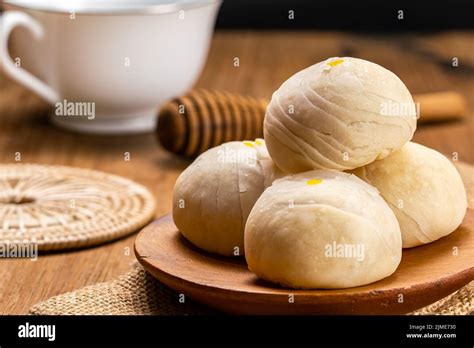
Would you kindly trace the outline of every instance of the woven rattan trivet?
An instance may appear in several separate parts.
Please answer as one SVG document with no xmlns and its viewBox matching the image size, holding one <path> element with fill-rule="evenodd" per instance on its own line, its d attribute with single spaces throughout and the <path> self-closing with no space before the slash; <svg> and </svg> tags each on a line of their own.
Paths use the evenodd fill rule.
<svg viewBox="0 0 474 348">
<path fill-rule="evenodd" d="M 70 167 L 29 164 L 2 164 L 0 168 L 0 244 L 36 243 L 41 251 L 57 250 L 89 246 L 113 240 L 138 230 L 153 218 L 155 211 L 155 201 L 150 192 L 144 187 L 130 180 L 98 171 Z"/>
<path fill-rule="evenodd" d="M 151 276 L 137 264 L 132 271 L 112 281 L 88 286 L 78 290 L 53 297 L 30 308 L 30 314 L 41 315 L 175 315 L 198 314 L 215 314 L 216 312 L 200 305 L 186 298 L 184 302 L 180 301 L 181 297 Z M 445 298 L 431 305 L 409 314 L 422 315 L 468 315 L 474 313 L 474 281 L 466 286 Z"/>
</svg>

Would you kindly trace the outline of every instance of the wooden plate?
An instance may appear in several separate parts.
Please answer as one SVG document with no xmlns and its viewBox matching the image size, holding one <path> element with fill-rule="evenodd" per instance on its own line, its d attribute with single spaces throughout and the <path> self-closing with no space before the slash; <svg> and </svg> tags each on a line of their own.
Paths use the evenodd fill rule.
<svg viewBox="0 0 474 348">
<path fill-rule="evenodd" d="M 474 279 L 474 211 L 469 208 L 462 225 L 452 234 L 433 243 L 420 247 L 404 250 L 401 264 L 393 275 L 370 285 L 340 290 L 299 290 L 285 289 L 278 286 L 261 280 L 248 270 L 244 259 L 220 257 L 199 250 L 182 237 L 174 224 L 170 215 L 166 215 L 148 226 L 139 233 L 135 242 L 135 252 L 139 261 L 152 275 L 165 284 L 197 301 L 226 312 L 238 314 L 400 314 L 409 312 L 432 303 L 448 295 Z"/>
</svg>

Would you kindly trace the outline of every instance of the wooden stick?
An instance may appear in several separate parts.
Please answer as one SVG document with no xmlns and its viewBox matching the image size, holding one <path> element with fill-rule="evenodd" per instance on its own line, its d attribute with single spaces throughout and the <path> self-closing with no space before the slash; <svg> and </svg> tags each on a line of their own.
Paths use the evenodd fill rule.
<svg viewBox="0 0 474 348">
<path fill-rule="evenodd" d="M 418 94 L 413 96 L 415 103 L 419 103 L 420 113 L 420 117 L 419 122 L 429 122 L 463 118 L 466 112 L 466 102 L 463 96 L 456 92 L 449 92 L 443 92 L 422 94 Z"/>
</svg>

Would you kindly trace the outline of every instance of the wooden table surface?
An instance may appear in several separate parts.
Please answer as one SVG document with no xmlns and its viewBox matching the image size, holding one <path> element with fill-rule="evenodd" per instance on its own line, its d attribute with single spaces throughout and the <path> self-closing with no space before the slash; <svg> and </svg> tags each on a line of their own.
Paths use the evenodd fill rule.
<svg viewBox="0 0 474 348">
<path fill-rule="evenodd" d="M 460 160 L 474 164 L 474 32 L 444 32 L 433 34 L 374 35 L 332 32 L 226 32 L 215 33 L 206 66 L 197 84 L 198 87 L 213 88 L 268 98 L 283 81 L 298 70 L 329 57 L 347 55 L 371 60 L 392 70 L 404 81 L 412 93 L 457 90 L 468 99 L 469 112 L 465 121 L 420 126 L 415 135 L 414 140 L 438 150 L 451 158 L 455 152 Z M 14 163 L 16 153 L 21 153 L 21 163 L 60 164 L 97 169 L 131 178 L 147 186 L 155 195 L 157 202 L 157 216 L 170 212 L 173 185 L 177 175 L 190 163 L 160 150 L 152 134 L 122 137 L 81 135 L 60 130 L 50 125 L 46 118 L 48 106 L 23 88 L 0 76 L 0 162 Z M 126 238 L 104 245 L 82 250 L 43 255 L 35 262 L 21 259 L 0 259 L 0 314 L 25 314 L 34 303 L 93 283 L 107 281 L 127 271 L 134 261 L 133 246 L 135 234 Z M 453 56 L 459 59 L 459 67 L 452 67 Z M 124 161 L 124 152 L 131 153 L 131 161 Z M 240 66 L 234 67 L 234 57 L 239 57 Z"/>
</svg>

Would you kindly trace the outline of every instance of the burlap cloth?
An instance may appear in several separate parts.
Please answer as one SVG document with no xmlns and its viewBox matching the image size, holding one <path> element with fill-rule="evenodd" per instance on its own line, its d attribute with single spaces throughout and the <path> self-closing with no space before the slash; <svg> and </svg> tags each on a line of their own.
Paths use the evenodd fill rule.
<svg viewBox="0 0 474 348">
<path fill-rule="evenodd" d="M 115 280 L 88 286 L 78 290 L 53 297 L 32 307 L 29 313 L 35 315 L 176 315 L 199 314 L 211 314 L 216 312 L 186 298 L 183 304 L 178 294 L 158 281 L 136 264 L 131 271 Z M 465 287 L 435 303 L 411 313 L 415 315 L 465 315 L 474 314 L 474 281 Z"/>
</svg>

